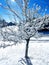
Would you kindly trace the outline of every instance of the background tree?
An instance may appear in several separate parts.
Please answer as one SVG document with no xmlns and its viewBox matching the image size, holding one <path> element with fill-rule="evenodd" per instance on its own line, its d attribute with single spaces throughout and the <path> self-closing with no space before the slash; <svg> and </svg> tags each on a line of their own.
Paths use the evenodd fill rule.
<svg viewBox="0 0 49 65">
<path fill-rule="evenodd" d="M 19 22 L 16 27 L 18 29 L 14 30 L 13 28 L 6 27 L 8 28 L 4 28 L 5 30 L 4 32 L 2 28 L 1 31 L 1 35 L 2 35 L 4 40 L 6 41 L 9 40 L 7 41 L 12 41 L 16 42 L 15 45 L 17 42 L 21 42 L 21 40 L 26 40 L 26 45 L 25 58 L 28 58 L 28 50 L 29 42 L 31 37 L 37 37 L 35 38 L 40 37 L 39 33 L 38 32 L 39 29 L 43 27 L 44 27 L 45 24 L 48 24 L 49 20 L 49 15 L 42 16 L 40 13 L 40 11 L 41 7 L 37 5 L 34 4 L 32 8 L 29 7 L 30 1 L 31 0 L 15 0 L 15 2 L 18 6 L 19 9 L 20 7 L 19 12 L 17 9 L 13 9 L 13 8 L 10 3 L 12 2 L 9 0 L 4 1 L 6 2 L 6 6 L 2 6 L 4 5 L 0 4 L 1 7 L 7 10 L 8 10 L 16 16 L 17 19 L 18 17 Z M 4 46 L 5 48 L 5 43 Z M 6 45 L 9 46 L 11 45 Z M 15 19 L 15 21 L 16 21 L 16 20 Z"/>
</svg>

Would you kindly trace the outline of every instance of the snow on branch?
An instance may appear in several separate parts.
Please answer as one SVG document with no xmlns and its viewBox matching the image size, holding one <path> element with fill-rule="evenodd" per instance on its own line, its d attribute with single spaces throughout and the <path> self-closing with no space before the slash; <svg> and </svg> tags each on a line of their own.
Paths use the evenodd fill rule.
<svg viewBox="0 0 49 65">
<path fill-rule="evenodd" d="M 16 42 L 14 44 L 10 44 L 6 45 L 6 43 L 0 45 L 0 47 L 12 46 L 13 45 L 17 44 L 17 43 L 22 41 L 20 40 L 25 40 L 30 38 L 33 37 L 41 37 L 41 36 L 38 32 L 39 29 L 44 27 L 44 25 L 49 23 L 49 15 L 46 15 L 40 18 L 38 18 L 32 22 L 21 23 L 21 25 L 19 24 L 18 26 L 14 26 L 10 27 L 11 26 L 3 28 L 0 29 L 0 33 L 3 39 L 1 40 L 5 42 L 5 41 L 9 41 L 12 42 L 10 41 Z"/>
<path fill-rule="evenodd" d="M 18 25 L 10 27 L 1 28 L 0 31 L 0 33 L 3 39 L 1 40 L 6 41 L 14 41 L 15 43 L 14 44 L 18 43 L 16 42 L 21 42 L 21 40 L 27 40 L 31 38 L 32 37 L 37 37 L 35 38 L 40 37 L 42 36 L 38 33 L 38 30 L 45 27 L 44 26 L 44 25 L 49 23 L 49 15 L 45 15 L 43 16 L 39 13 L 41 8 L 41 7 L 37 5 L 33 5 L 34 6 L 30 9 L 28 4 L 29 2 L 29 0 L 21 0 L 22 2 L 21 4 L 20 0 L 15 0 L 15 1 L 21 9 L 22 11 L 21 10 L 22 16 L 18 14 L 20 13 L 17 13 L 17 10 L 14 10 L 12 7 L 11 5 L 10 7 L 9 0 L 6 0 L 6 2 L 7 6 L 3 6 L 1 3 L 0 6 L 3 7 L 5 9 L 9 10 L 10 11 L 17 16 L 18 19 L 19 17 L 20 21 L 18 24 Z M 4 46 L 5 48 L 6 44 L 0 46 L 3 47 Z M 11 45 L 6 45 L 9 46 Z M 35 6 L 35 8 L 33 7 Z M 20 12 L 20 11 L 19 10 L 19 12 Z"/>
</svg>

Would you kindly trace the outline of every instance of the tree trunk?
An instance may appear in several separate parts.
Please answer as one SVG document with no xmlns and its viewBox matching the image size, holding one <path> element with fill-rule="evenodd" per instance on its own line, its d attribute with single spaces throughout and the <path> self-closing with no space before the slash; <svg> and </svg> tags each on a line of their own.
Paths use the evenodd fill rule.
<svg viewBox="0 0 49 65">
<path fill-rule="evenodd" d="M 28 52 L 29 40 L 31 39 L 27 39 L 26 42 L 27 42 L 26 45 L 25 57 L 26 58 L 28 58 Z"/>
</svg>

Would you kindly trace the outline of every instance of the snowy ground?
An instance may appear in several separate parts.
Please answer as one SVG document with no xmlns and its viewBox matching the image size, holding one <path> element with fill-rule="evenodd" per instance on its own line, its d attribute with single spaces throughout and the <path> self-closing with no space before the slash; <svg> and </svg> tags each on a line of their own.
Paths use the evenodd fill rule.
<svg viewBox="0 0 49 65">
<path fill-rule="evenodd" d="M 49 65 L 49 35 L 47 37 L 46 36 L 45 37 L 43 37 L 36 40 L 35 38 L 32 38 L 29 45 L 29 52 L 28 52 L 29 59 L 27 60 L 24 57 L 25 56 L 25 45 L 27 45 L 25 44 L 26 42 L 23 42 L 19 44 L 19 43 L 15 45 L 13 45 L 13 42 L 8 42 L 6 41 L 6 42 L 1 41 L 2 40 L 2 35 L 0 34 L 0 65 Z M 6 47 L 6 48 L 1 48 L 1 47 Z M 13 26 L 12 29 L 14 29 Z M 3 28 L 3 31 L 4 31 L 4 28 Z M 9 28 L 11 28 L 10 26 Z M 8 30 L 10 32 L 10 30 Z M 14 28 L 17 29 L 17 28 Z M 33 41 L 32 40 L 33 39 Z M 5 46 L 5 45 L 7 45 Z M 9 46 L 7 47 L 7 46 Z M 8 28 L 8 27 L 7 27 Z M 1 32 L 1 31 L 0 32 Z M 9 45 L 10 45 L 10 46 Z M 30 64 L 29 63 L 30 63 Z"/>
<path fill-rule="evenodd" d="M 17 44 L 16 46 L 14 45 L 10 47 L 2 48 L 0 48 L 0 65 L 29 65 L 25 63 L 27 62 L 26 61 L 24 57 L 25 51 L 25 43 L 24 45 L 25 42 L 21 44 Z M 30 58 L 30 60 L 32 64 L 33 65 L 49 65 L 49 42 L 44 42 L 38 41 L 40 42 L 36 41 L 30 41 L 29 48 L 29 53 L 28 54 Z M 21 59 L 22 57 L 25 61 L 22 60 L 23 61 L 20 61 Z M 0 43 L 1 43 L 1 42 L 0 41 Z M 31 65 L 31 64 L 30 63 L 30 65 Z"/>
</svg>

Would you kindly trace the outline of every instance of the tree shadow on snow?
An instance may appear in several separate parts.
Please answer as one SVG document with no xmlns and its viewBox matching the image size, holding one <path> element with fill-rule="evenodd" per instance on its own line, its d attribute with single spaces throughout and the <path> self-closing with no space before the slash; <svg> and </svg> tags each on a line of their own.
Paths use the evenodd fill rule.
<svg viewBox="0 0 49 65">
<path fill-rule="evenodd" d="M 18 61 L 23 65 L 33 65 L 29 57 L 27 58 L 20 58 L 22 59 Z"/>
</svg>

